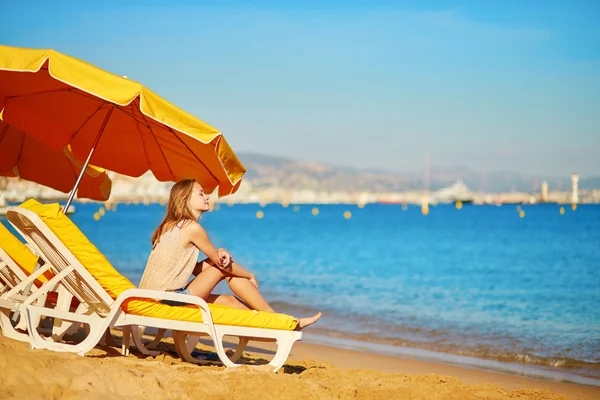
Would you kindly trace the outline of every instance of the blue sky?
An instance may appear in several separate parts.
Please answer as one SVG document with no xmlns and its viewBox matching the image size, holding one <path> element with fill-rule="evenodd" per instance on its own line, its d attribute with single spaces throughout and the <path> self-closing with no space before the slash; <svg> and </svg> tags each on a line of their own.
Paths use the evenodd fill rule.
<svg viewBox="0 0 600 400">
<path fill-rule="evenodd" d="M 465 166 L 481 171 L 515 171 L 538 176 L 566 176 L 577 170 L 582 176 L 600 175 L 600 26 L 600 2 L 594 1 L 364 1 L 329 2 L 324 0 L 295 2 L 173 2 L 168 7 L 156 2 L 64 2 L 50 6 L 50 2 L 10 1 L 3 5 L 3 23 L 0 27 L 0 43 L 21 47 L 52 48 L 83 59 L 115 73 L 138 80 L 172 102 L 221 130 L 236 151 L 250 151 L 346 166 L 401 171 L 422 170 L 426 152 L 430 154 L 432 166 Z"/>
</svg>

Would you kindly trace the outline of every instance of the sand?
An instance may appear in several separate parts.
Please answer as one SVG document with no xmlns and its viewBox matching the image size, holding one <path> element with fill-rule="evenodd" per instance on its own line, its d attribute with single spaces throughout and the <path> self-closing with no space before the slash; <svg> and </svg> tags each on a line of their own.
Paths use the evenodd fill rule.
<svg viewBox="0 0 600 400">
<path fill-rule="evenodd" d="M 284 368 L 273 374 L 267 365 L 228 369 L 218 365 L 196 365 L 183 362 L 174 356 L 174 348 L 170 342 L 161 344 L 162 354 L 155 358 L 132 354 L 127 357 L 121 356 L 118 348 L 99 346 L 83 357 L 73 354 L 29 349 L 28 345 L 0 336 L 0 399 L 120 399 L 126 397 L 137 399 L 333 399 L 503 399 L 600 399 L 600 388 L 542 381 L 436 363 L 389 357 L 298 342 Z M 268 346 L 250 344 L 249 353 L 244 355 L 244 361 L 253 364 L 264 363 L 272 354 Z M 202 342 L 198 349 L 211 349 Z"/>
</svg>

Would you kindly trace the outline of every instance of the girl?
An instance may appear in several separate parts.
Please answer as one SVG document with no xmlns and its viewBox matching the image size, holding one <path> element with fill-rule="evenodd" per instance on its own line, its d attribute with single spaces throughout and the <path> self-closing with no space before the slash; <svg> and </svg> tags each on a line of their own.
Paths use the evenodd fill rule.
<svg viewBox="0 0 600 400">
<path fill-rule="evenodd" d="M 165 217 L 153 234 L 151 239 L 153 247 L 139 287 L 145 289 L 169 291 L 200 297 L 209 303 L 221 304 L 240 309 L 251 309 L 261 311 L 274 312 L 258 290 L 259 285 L 255 276 L 234 261 L 225 249 L 215 248 L 202 226 L 197 222 L 202 214 L 209 210 L 209 197 L 205 194 L 201 185 L 193 179 L 178 181 L 171 189 Z M 226 280 L 233 293 L 239 297 L 210 293 L 221 280 Z M 320 312 L 311 317 L 298 319 L 298 330 L 315 323 L 321 316 Z M 197 263 L 199 251 L 209 258 Z M 196 276 L 190 283 L 189 280 L 192 275 Z"/>
</svg>

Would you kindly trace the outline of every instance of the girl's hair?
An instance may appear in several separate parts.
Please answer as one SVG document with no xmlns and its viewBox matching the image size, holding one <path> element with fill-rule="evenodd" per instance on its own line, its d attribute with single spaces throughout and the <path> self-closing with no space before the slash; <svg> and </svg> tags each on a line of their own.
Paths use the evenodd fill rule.
<svg viewBox="0 0 600 400">
<path fill-rule="evenodd" d="M 154 247 L 158 242 L 162 234 L 177 225 L 181 222 L 191 220 L 192 222 L 195 218 L 188 206 L 188 202 L 194 187 L 195 179 L 183 179 L 174 184 L 170 191 L 170 194 L 166 209 L 166 213 L 163 220 L 154 232 L 151 238 L 151 242 Z"/>
</svg>

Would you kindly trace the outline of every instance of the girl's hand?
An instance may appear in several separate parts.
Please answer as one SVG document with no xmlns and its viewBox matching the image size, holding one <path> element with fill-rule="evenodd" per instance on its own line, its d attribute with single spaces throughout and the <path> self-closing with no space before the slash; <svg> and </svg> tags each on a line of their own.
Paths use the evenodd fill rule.
<svg viewBox="0 0 600 400">
<path fill-rule="evenodd" d="M 221 248 L 217 250 L 219 260 L 219 264 L 221 267 L 225 267 L 229 265 L 232 261 L 231 254 L 224 249 Z"/>
<path fill-rule="evenodd" d="M 249 278 L 250 282 L 255 285 L 256 288 L 260 287 L 259 286 L 259 284 L 255 276 L 251 276 L 253 277 Z"/>
</svg>

